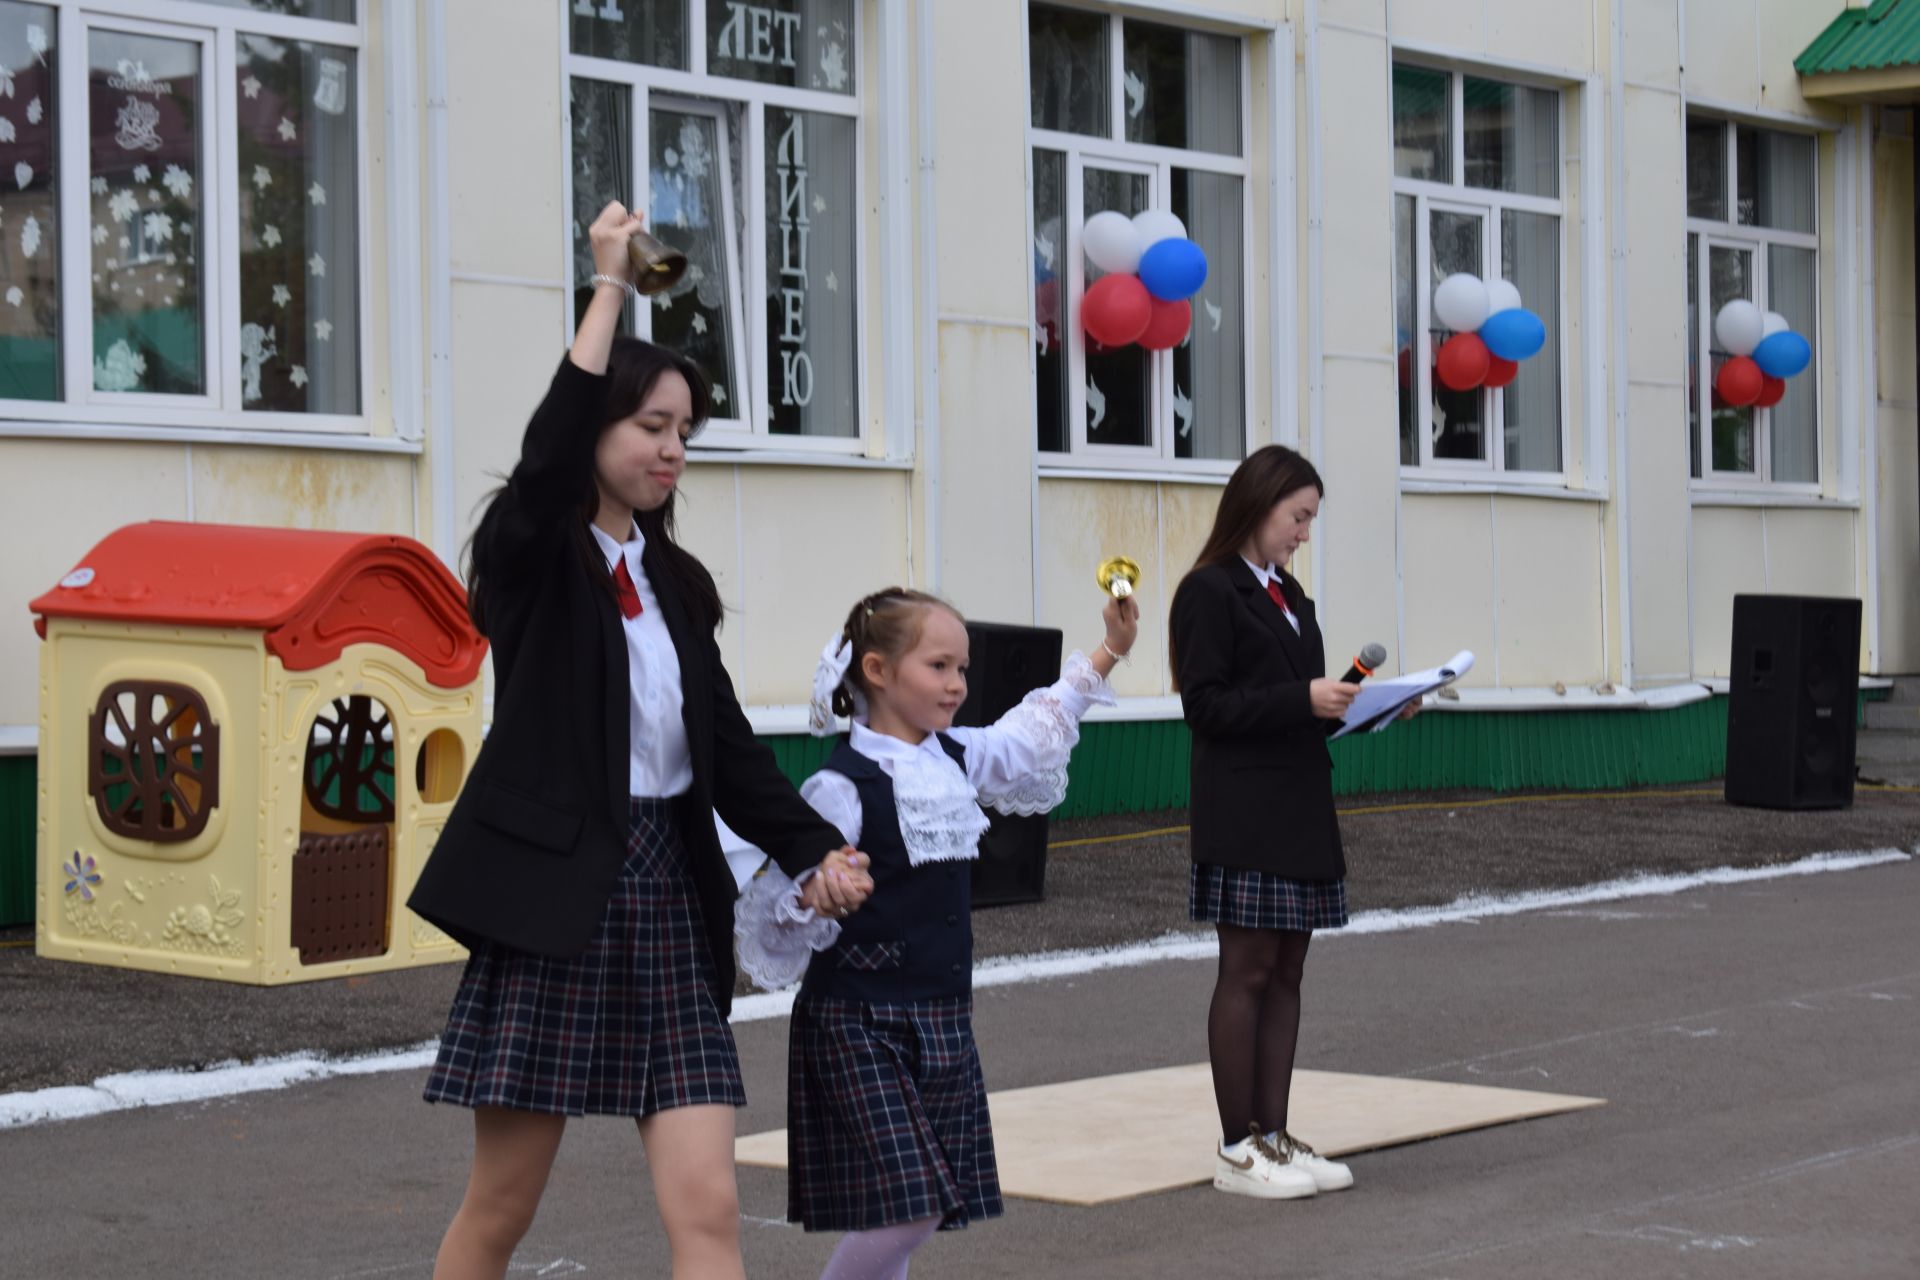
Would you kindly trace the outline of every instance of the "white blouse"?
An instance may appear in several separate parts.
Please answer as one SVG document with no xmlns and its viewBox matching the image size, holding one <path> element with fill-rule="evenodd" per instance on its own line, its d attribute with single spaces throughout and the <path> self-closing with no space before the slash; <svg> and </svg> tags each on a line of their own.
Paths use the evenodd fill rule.
<svg viewBox="0 0 1920 1280">
<path fill-rule="evenodd" d="M 693 784 L 690 751 L 684 720 L 681 666 L 656 596 L 641 564 L 646 540 L 635 524 L 626 543 L 617 543 L 598 526 L 589 527 L 612 572 L 617 559 L 624 558 L 644 609 L 633 619 L 622 618 L 629 667 L 629 794 L 638 797 L 672 797 L 688 792 Z"/>
<path fill-rule="evenodd" d="M 1278 581 L 1280 576 L 1278 570 L 1270 564 L 1263 568 L 1242 556 L 1242 560 L 1258 579 L 1263 590 L 1267 589 L 1270 581 Z M 1301 623 L 1290 606 L 1283 609 L 1284 614 L 1296 633 L 1300 633 Z"/>
</svg>

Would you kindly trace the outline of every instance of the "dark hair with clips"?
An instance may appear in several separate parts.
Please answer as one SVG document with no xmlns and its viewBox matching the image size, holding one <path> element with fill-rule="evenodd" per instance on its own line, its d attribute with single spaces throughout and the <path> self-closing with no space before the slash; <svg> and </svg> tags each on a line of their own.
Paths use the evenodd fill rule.
<svg viewBox="0 0 1920 1280">
<path fill-rule="evenodd" d="M 852 644 L 852 654 L 844 683 L 833 693 L 832 710 L 838 716 L 852 716 L 854 710 L 850 685 L 869 695 L 862 666 L 864 656 L 874 652 L 890 663 L 911 651 L 920 639 L 929 608 L 942 608 L 965 621 L 951 604 L 931 594 L 907 588 L 890 587 L 863 598 L 850 611 L 841 636 Z"/>
</svg>

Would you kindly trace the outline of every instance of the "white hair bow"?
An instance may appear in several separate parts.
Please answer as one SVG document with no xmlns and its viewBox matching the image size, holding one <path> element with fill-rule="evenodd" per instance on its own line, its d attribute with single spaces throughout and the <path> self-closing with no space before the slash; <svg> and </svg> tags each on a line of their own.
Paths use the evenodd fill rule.
<svg viewBox="0 0 1920 1280">
<path fill-rule="evenodd" d="M 812 696 L 809 707 L 809 728 L 814 737 L 823 737 L 833 733 L 837 724 L 832 705 L 834 693 L 846 682 L 846 675 L 852 661 L 853 645 L 843 634 L 837 633 L 831 637 L 822 651 L 814 677 Z M 865 712 L 865 700 L 859 690 L 848 685 L 856 716 Z"/>
</svg>

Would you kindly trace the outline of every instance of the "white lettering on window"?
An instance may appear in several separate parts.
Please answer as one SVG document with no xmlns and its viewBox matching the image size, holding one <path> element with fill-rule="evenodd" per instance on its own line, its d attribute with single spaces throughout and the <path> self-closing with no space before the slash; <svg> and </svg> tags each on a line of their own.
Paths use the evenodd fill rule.
<svg viewBox="0 0 1920 1280">
<path fill-rule="evenodd" d="M 809 183 L 806 149 L 807 136 L 799 113 L 792 113 L 776 144 L 775 157 L 779 196 L 775 225 L 780 239 L 780 276 L 793 282 L 780 286 L 781 318 L 782 404 L 804 407 L 811 401 L 815 382 L 810 357 L 804 349 L 807 332 L 807 255 L 810 224 L 807 194 Z"/>
<path fill-rule="evenodd" d="M 603 0 L 596 11 L 592 0 L 575 0 L 573 11 L 577 16 L 588 17 L 597 17 L 604 21 L 617 22 L 625 22 L 625 16 L 616 0 Z"/>
<path fill-rule="evenodd" d="M 799 13 L 781 13 L 769 8 L 747 4 L 737 0 L 730 0 L 727 6 L 728 15 L 719 37 L 716 54 L 720 59 L 742 60 L 758 64 L 795 68 L 794 38 L 800 21 Z"/>
</svg>

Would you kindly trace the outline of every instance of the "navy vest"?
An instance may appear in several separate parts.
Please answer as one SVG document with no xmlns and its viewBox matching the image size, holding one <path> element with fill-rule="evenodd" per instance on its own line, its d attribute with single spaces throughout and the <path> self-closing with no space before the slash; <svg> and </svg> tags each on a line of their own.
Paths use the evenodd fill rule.
<svg viewBox="0 0 1920 1280">
<path fill-rule="evenodd" d="M 870 856 L 874 891 L 860 909 L 844 920 L 836 946 L 814 954 L 802 985 L 802 996 L 840 997 L 875 1003 L 903 1003 L 971 993 L 971 863 L 960 859 L 912 867 L 899 826 L 892 780 L 873 759 L 857 752 L 844 737 L 823 766 L 848 778 L 855 787 L 862 809 L 861 851 Z M 944 735 L 937 735 L 941 748 L 964 769 L 964 748 Z"/>
</svg>

